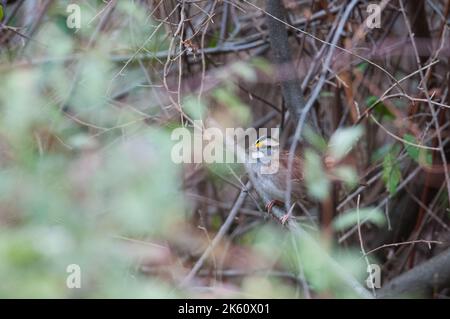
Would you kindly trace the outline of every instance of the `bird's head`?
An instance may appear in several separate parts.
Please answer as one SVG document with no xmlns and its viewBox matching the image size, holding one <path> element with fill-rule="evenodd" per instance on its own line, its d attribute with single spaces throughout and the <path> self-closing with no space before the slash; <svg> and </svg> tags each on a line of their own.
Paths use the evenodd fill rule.
<svg viewBox="0 0 450 319">
<path fill-rule="evenodd" d="M 276 139 L 269 137 L 265 136 L 261 136 L 263 137 L 258 138 L 253 145 L 251 145 L 250 149 L 251 157 L 254 159 L 270 159 L 273 155 L 278 153 L 279 151 L 279 143 Z"/>
</svg>

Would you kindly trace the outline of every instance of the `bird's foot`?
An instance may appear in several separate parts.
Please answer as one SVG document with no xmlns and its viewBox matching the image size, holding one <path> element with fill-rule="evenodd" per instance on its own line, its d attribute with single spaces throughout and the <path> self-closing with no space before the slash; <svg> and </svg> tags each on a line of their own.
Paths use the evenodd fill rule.
<svg viewBox="0 0 450 319">
<path fill-rule="evenodd" d="M 289 211 L 281 217 L 275 216 L 279 221 L 282 225 L 285 225 L 292 216 L 292 212 L 295 205 L 295 203 L 294 203 Z M 271 200 L 265 207 L 268 213 L 271 214 L 272 214 L 272 209 L 275 205 L 283 207 L 285 205 L 284 202 L 283 202 L 279 200 Z"/>
<path fill-rule="evenodd" d="M 288 220 L 292 217 L 291 211 L 283 215 L 280 219 L 281 224 L 284 225 L 285 225 Z"/>
<path fill-rule="evenodd" d="M 294 202 L 288 212 L 281 217 L 280 220 L 281 224 L 284 226 L 289 220 L 292 216 L 294 208 L 296 204 L 296 202 Z"/>
<path fill-rule="evenodd" d="M 265 206 L 266 210 L 270 215 L 272 212 L 272 210 L 273 206 L 277 205 L 278 206 L 282 206 L 285 204 L 281 201 L 277 200 L 272 200 Z"/>
</svg>

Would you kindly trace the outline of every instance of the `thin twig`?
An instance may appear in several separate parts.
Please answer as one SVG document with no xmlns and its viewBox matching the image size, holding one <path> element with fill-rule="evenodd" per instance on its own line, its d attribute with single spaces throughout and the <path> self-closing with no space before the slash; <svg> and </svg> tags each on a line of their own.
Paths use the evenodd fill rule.
<svg viewBox="0 0 450 319">
<path fill-rule="evenodd" d="M 241 191 L 230 212 L 227 218 L 220 228 L 218 232 L 208 247 L 196 263 L 188 274 L 183 280 L 179 286 L 185 287 L 189 283 L 190 283 L 199 270 L 203 267 L 203 265 L 206 260 L 214 250 L 218 244 L 222 239 L 234 221 L 236 216 L 244 202 L 247 196 L 251 186 L 252 185 L 248 182 L 245 187 Z"/>
</svg>

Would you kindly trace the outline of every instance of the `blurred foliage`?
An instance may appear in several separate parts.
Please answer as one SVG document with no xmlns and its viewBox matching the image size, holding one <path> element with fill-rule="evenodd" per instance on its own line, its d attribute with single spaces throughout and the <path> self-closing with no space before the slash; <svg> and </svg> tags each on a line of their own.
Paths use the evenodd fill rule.
<svg viewBox="0 0 450 319">
<path fill-rule="evenodd" d="M 244 172 L 242 165 L 231 163 L 206 163 L 200 172 L 197 165 L 176 165 L 171 158 L 174 142 L 171 138 L 172 129 L 182 127 L 194 131 L 190 121 L 201 121 L 207 127 L 245 127 L 270 125 L 254 123 L 266 115 L 266 109 L 249 108 L 249 100 L 264 100 L 240 89 L 241 84 L 265 83 L 265 75 L 274 78 L 275 71 L 265 59 L 252 56 L 247 60 L 228 60 L 221 55 L 216 61 L 200 60 L 200 55 L 166 54 L 170 47 L 185 50 L 175 23 L 164 24 L 159 10 L 150 11 L 145 1 L 117 1 L 110 22 L 102 24 L 109 4 L 102 0 L 81 2 L 81 29 L 69 29 L 66 24 L 68 0 L 63 0 L 51 5 L 29 42 L 18 36 L 0 51 L 0 297 L 118 298 L 211 297 L 208 293 L 178 286 L 223 224 Z M 335 245 L 308 222 L 301 223 L 309 232 L 303 237 L 268 222 L 257 209 L 261 203 L 251 195 L 220 245 L 208 259 L 193 286 L 218 288 L 213 297 L 265 298 L 320 297 L 357 297 L 330 263 L 330 258 L 362 284 L 367 276 L 365 260 L 358 249 Z M 307 127 L 303 133 L 308 146 L 304 149 L 305 181 L 309 193 L 315 200 L 328 200 L 332 184 L 338 181 L 351 189 L 359 183 L 355 167 L 346 163 L 364 132 L 362 125 L 338 129 L 332 134 L 325 129 L 319 135 Z M 398 159 L 401 143 L 384 145 L 368 156 L 375 162 L 382 162 L 383 180 L 390 194 L 395 194 L 402 176 Z M 332 225 L 336 232 L 344 231 L 366 220 L 378 227 L 384 227 L 385 219 L 383 212 L 371 207 L 363 207 L 357 211 L 350 209 L 335 218 Z M 414 136 L 405 134 L 404 150 L 412 160 L 422 165 L 432 164 L 430 152 L 409 144 L 420 144 Z M 66 284 L 68 265 L 79 264 L 81 271 L 81 289 L 69 289 Z M 196 34 L 198 38 L 204 37 L 209 49 L 222 46 L 220 33 L 215 30 L 210 34 Z M 395 117 L 386 105 L 379 101 L 374 108 L 374 114 L 392 123 Z M 185 82 L 179 84 L 177 70 L 182 63 L 189 64 Z M 216 280 L 226 268 L 239 271 L 234 276 L 223 277 L 220 288 Z M 189 180 L 190 176 L 203 192 L 194 193 L 186 191 Z M 324 88 L 319 97 L 335 97 L 336 91 Z M 369 67 L 369 63 L 359 63 L 354 70 L 363 74 Z M 10 25 L 20 25 L 20 19 L 34 18 L 22 13 L 22 17 L 10 20 Z M 0 7 L 0 22 L 10 9 Z M 370 96 L 366 101 L 367 106 L 374 104 L 378 97 Z M 193 89 L 202 79 L 200 93 Z M 217 206 L 214 214 L 210 214 L 212 203 Z M 216 202 L 204 194 L 214 193 Z M 188 197 L 199 196 L 199 204 Z M 208 22 L 195 25 L 201 30 Z M 225 157 L 231 151 L 221 148 Z M 217 147 L 223 141 L 213 141 Z"/>
<path fill-rule="evenodd" d="M 308 142 L 313 148 L 306 150 L 304 155 L 305 163 L 305 179 L 308 190 L 311 196 L 319 200 L 323 200 L 328 198 L 332 181 L 336 179 L 343 182 L 350 187 L 356 186 L 358 182 L 358 177 L 354 167 L 347 165 L 342 161 L 349 153 L 361 137 L 363 133 L 361 126 L 355 126 L 336 130 L 330 138 L 328 143 L 319 135 L 313 132 L 310 128 L 306 128 L 305 133 L 305 137 Z"/>
<path fill-rule="evenodd" d="M 369 107 L 374 107 L 374 111 L 373 113 L 378 116 L 379 116 L 380 119 L 387 120 L 392 120 L 396 117 L 394 115 L 387 107 L 383 102 L 378 102 L 377 103 L 378 99 L 376 96 L 369 96 L 366 100 L 366 105 Z"/>
<path fill-rule="evenodd" d="M 319 155 L 311 150 L 307 150 L 304 155 L 305 161 L 305 179 L 310 195 L 317 199 L 322 200 L 327 198 L 329 194 L 330 182 L 328 178 L 325 173 L 321 159 Z"/>
<path fill-rule="evenodd" d="M 333 226 L 336 231 L 342 231 L 348 228 L 359 224 L 363 221 L 367 220 L 381 228 L 384 225 L 386 221 L 385 215 L 379 209 L 368 207 L 362 208 L 364 209 L 354 210 L 348 211 L 336 217 L 333 222 Z"/>
<path fill-rule="evenodd" d="M 363 134 L 363 130 L 361 126 L 356 126 L 354 127 L 345 128 L 336 130 L 336 131 L 331 137 L 328 145 L 329 149 L 329 154 L 337 161 L 341 159 L 350 151 L 353 146 Z"/>
<path fill-rule="evenodd" d="M 414 160 L 418 163 L 422 165 L 431 165 L 432 163 L 432 155 L 430 151 L 426 149 L 421 148 L 411 145 L 412 144 L 419 145 L 419 144 L 414 136 L 410 134 L 405 134 L 403 137 L 405 141 L 410 142 L 408 143 L 404 143 L 404 145 L 408 155 Z"/>
<path fill-rule="evenodd" d="M 398 184 L 399 184 L 401 177 L 401 172 L 400 167 L 397 160 L 397 157 L 399 153 L 399 148 L 397 144 L 395 147 L 391 147 L 390 151 L 385 155 L 383 162 L 383 173 L 382 177 L 387 189 L 392 196 L 396 193 Z"/>
<path fill-rule="evenodd" d="M 52 10 L 35 37 L 35 41 L 28 46 L 25 54 L 33 58 L 50 57 L 49 62 L 30 68 L 13 68 L 0 74 L 0 177 L 0 261 L 0 297 L 161 297 L 174 296 L 171 288 L 156 278 L 145 278 L 134 270 L 135 256 L 121 248 L 115 236 L 161 236 L 183 217 L 184 202 L 179 189 L 180 168 L 169 160 L 171 146 L 170 135 L 162 129 L 142 125 L 141 117 L 131 110 L 116 108 L 109 103 L 108 90 L 116 91 L 122 84 L 112 80 L 120 71 L 120 66 L 109 62 L 109 53 L 120 48 L 138 47 L 148 36 L 152 23 L 137 3 L 120 1 L 116 11 L 134 20 L 131 28 L 120 28 L 118 33 L 100 34 L 91 48 L 80 50 L 92 34 L 97 23 L 89 23 L 100 8 L 82 4 L 83 27 L 77 32 L 70 30 L 55 17 L 66 15 L 65 6 L 69 1 L 60 1 Z M 76 264 L 81 267 L 82 289 L 67 289 L 66 284 L 66 266 Z M 62 64 L 57 58 L 66 58 L 79 53 L 79 60 Z M 66 107 L 76 120 L 60 111 Z"/>
</svg>

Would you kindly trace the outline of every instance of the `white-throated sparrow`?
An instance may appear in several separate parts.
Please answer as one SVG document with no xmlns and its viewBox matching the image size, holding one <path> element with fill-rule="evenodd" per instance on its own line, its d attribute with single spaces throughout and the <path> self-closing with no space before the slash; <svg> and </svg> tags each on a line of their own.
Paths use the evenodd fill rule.
<svg viewBox="0 0 450 319">
<path fill-rule="evenodd" d="M 266 208 L 270 214 L 273 204 L 283 204 L 287 187 L 289 152 L 280 149 L 279 142 L 273 138 L 263 136 L 258 139 L 249 149 L 250 160 L 247 166 L 253 175 L 256 188 L 265 193 L 271 200 Z M 293 202 L 298 201 L 304 202 L 306 195 L 306 189 L 304 185 L 303 161 L 300 155 L 296 154 L 293 161 L 291 177 L 291 197 Z M 281 220 L 283 224 L 290 217 L 288 212 Z"/>
</svg>

